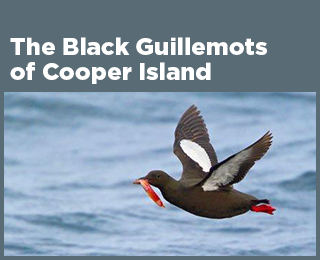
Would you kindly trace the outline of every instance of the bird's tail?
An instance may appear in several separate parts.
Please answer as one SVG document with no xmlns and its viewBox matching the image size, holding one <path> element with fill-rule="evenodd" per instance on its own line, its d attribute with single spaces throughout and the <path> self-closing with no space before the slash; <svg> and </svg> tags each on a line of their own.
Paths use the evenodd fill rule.
<svg viewBox="0 0 320 260">
<path fill-rule="evenodd" d="M 253 201 L 255 205 L 252 206 L 250 210 L 255 212 L 259 212 L 266 213 L 272 215 L 273 215 L 273 212 L 277 209 L 273 207 L 270 204 L 269 200 L 265 200 L 267 199 L 263 200 L 257 200 Z"/>
</svg>

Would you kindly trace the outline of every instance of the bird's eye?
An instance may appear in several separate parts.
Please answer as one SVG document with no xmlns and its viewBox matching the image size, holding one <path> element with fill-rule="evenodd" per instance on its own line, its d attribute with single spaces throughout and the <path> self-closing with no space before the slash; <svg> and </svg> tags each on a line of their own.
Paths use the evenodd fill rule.
<svg viewBox="0 0 320 260">
<path fill-rule="evenodd" d="M 158 180 L 160 177 L 160 175 L 157 175 Z"/>
</svg>

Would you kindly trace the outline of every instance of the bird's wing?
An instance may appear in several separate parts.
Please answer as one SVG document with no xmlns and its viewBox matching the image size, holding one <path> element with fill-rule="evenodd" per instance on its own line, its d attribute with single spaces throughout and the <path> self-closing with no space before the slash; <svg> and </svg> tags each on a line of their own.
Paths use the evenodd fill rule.
<svg viewBox="0 0 320 260">
<path fill-rule="evenodd" d="M 211 144 L 207 129 L 199 110 L 193 105 L 184 113 L 178 123 L 175 133 L 174 152 L 181 162 L 183 166 L 183 171 L 181 180 L 185 180 L 187 179 L 191 181 L 192 179 L 199 180 L 203 179 L 210 170 L 212 166 L 217 164 L 217 156 Z"/>
<path fill-rule="evenodd" d="M 270 147 L 272 143 L 272 135 L 269 131 L 265 135 L 256 142 L 250 146 L 216 165 L 212 167 L 210 171 L 207 175 L 202 181 L 196 184 L 202 186 L 204 191 L 209 191 L 218 190 L 219 188 L 234 184 L 239 182 L 243 179 L 254 164 L 263 157 Z"/>
</svg>

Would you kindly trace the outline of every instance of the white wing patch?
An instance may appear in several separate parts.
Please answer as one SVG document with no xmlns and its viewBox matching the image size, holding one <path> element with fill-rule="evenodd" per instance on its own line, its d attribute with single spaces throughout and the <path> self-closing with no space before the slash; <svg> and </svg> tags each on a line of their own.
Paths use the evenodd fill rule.
<svg viewBox="0 0 320 260">
<path fill-rule="evenodd" d="M 180 145 L 184 153 L 195 162 L 198 163 L 204 172 L 209 172 L 212 165 L 209 157 L 204 148 L 203 148 L 198 144 L 189 140 L 188 140 L 185 139 L 180 141 Z"/>
<path fill-rule="evenodd" d="M 234 178 L 238 173 L 241 165 L 251 154 L 251 150 L 243 150 L 238 154 L 234 157 L 216 169 L 204 184 L 202 187 L 204 191 L 211 191 L 218 190 L 220 186 L 223 186 L 229 184 Z"/>
</svg>

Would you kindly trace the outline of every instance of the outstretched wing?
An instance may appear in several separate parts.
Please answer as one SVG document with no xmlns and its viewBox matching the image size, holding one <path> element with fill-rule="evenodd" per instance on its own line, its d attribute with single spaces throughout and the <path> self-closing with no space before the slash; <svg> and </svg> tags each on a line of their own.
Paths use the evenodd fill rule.
<svg viewBox="0 0 320 260">
<path fill-rule="evenodd" d="M 189 180 L 193 179 L 200 180 L 209 172 L 212 166 L 217 164 L 217 156 L 210 142 L 210 140 L 206 126 L 200 112 L 194 104 L 185 112 L 179 121 L 175 133 L 174 152 L 181 162 L 183 166 L 183 172 L 181 180 Z"/>
<path fill-rule="evenodd" d="M 243 179 L 254 164 L 263 157 L 270 147 L 272 143 L 272 134 L 268 131 L 263 137 L 253 144 L 247 148 L 236 154 L 232 156 L 220 163 L 212 167 L 209 173 L 198 185 L 202 186 L 203 190 L 208 191 L 218 190 L 221 187 L 231 185 L 239 182 Z"/>
</svg>

